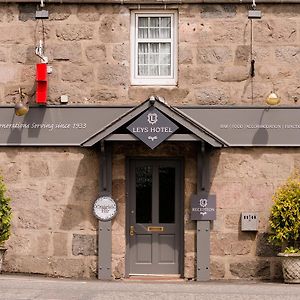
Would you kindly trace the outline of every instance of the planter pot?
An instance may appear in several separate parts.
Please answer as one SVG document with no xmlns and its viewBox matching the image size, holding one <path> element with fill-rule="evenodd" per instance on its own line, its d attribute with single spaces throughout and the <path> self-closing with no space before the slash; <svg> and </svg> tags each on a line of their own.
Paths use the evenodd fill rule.
<svg viewBox="0 0 300 300">
<path fill-rule="evenodd" d="M 1 246 L 0 251 L 0 274 L 2 271 L 2 266 L 4 255 L 7 249 L 6 248 L 2 248 Z"/>
<path fill-rule="evenodd" d="M 289 254 L 285 253 L 280 253 L 278 254 L 282 259 L 282 267 L 284 279 L 285 284 L 286 283 L 300 283 L 300 254 L 292 253 Z"/>
</svg>

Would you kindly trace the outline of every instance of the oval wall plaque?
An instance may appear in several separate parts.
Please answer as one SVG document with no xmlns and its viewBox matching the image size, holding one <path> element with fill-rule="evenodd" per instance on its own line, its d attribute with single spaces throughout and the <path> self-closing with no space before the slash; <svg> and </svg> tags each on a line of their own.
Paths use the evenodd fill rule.
<svg viewBox="0 0 300 300">
<path fill-rule="evenodd" d="M 117 211 L 117 206 L 115 201 L 109 196 L 101 196 L 103 197 L 99 197 L 95 202 L 93 208 L 93 210 L 95 217 L 102 221 L 109 221 L 113 219 L 116 215 Z"/>
</svg>

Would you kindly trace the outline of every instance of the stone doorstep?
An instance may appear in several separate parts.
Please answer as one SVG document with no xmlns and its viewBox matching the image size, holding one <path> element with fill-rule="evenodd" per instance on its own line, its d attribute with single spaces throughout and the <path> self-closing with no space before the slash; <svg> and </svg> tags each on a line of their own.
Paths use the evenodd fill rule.
<svg viewBox="0 0 300 300">
<path fill-rule="evenodd" d="M 184 282 L 185 280 L 183 277 L 182 279 L 180 274 L 138 274 L 136 275 L 129 275 L 129 277 L 127 278 L 123 278 L 122 281 L 144 281 L 167 282 Z"/>
</svg>

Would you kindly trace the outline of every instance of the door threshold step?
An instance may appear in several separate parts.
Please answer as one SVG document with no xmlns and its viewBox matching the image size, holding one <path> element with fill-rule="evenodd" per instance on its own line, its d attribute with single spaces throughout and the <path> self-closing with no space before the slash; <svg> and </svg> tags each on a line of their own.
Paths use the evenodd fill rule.
<svg viewBox="0 0 300 300">
<path fill-rule="evenodd" d="M 174 274 L 168 275 L 170 274 L 161 274 L 157 275 L 155 274 L 147 275 L 141 274 L 143 275 L 130 275 L 128 276 L 130 277 L 122 279 L 125 281 L 160 281 L 177 282 L 181 282 L 185 281 L 184 278 L 181 278 L 180 275 Z"/>
</svg>

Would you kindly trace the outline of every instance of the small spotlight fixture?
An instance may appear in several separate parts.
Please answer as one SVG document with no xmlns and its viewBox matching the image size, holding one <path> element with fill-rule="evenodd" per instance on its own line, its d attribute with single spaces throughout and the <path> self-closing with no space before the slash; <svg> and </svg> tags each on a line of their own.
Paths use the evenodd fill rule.
<svg viewBox="0 0 300 300">
<path fill-rule="evenodd" d="M 269 105 L 276 105 L 280 103 L 280 98 L 278 96 L 275 92 L 271 92 L 267 98 L 266 99 L 266 103 Z"/>
</svg>

